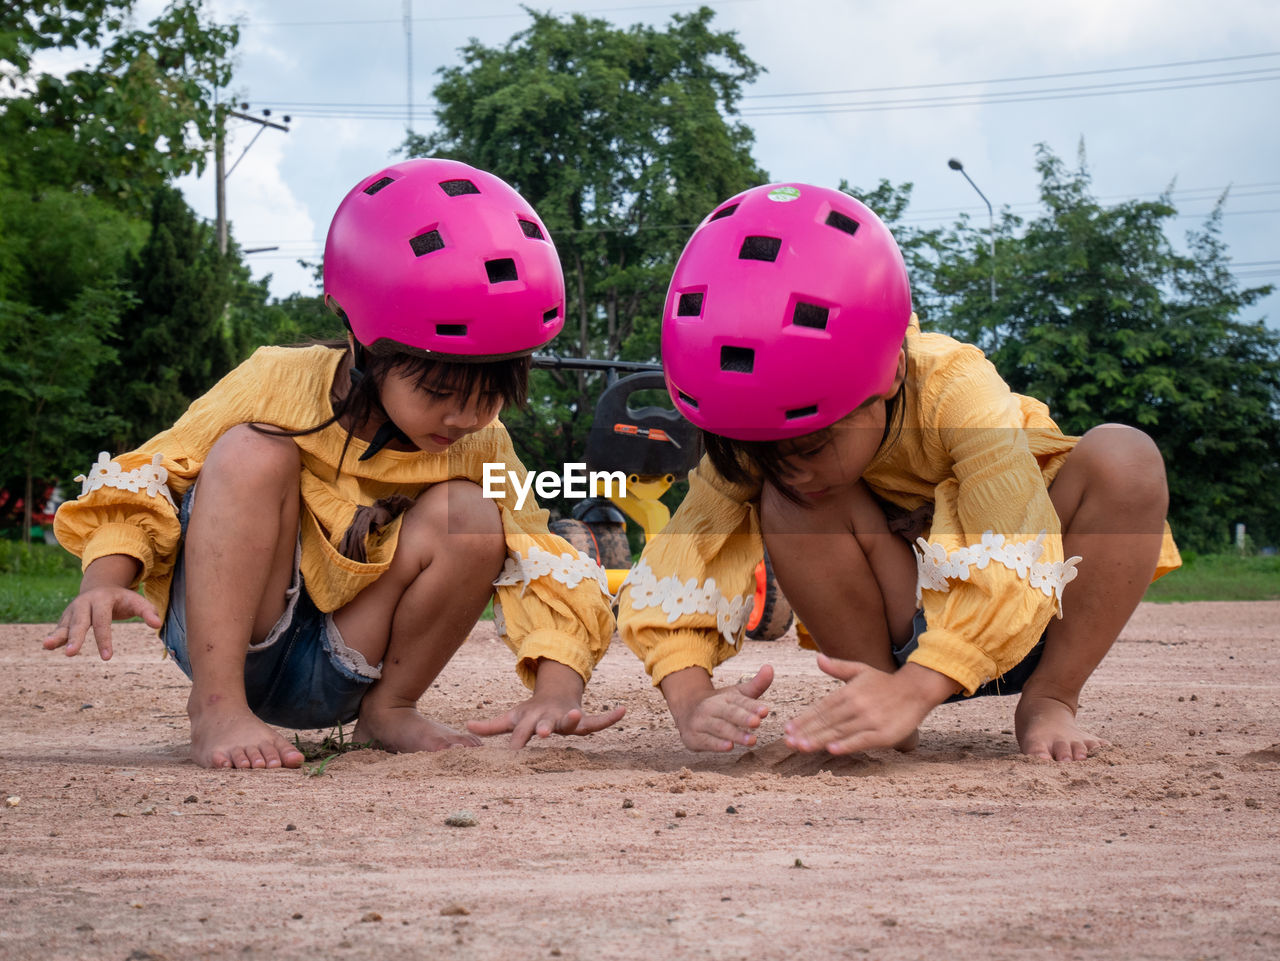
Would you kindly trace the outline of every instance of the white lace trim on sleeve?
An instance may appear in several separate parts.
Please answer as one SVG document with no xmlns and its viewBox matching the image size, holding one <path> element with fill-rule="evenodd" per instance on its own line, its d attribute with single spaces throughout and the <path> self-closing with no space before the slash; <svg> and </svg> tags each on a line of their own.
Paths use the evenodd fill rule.
<svg viewBox="0 0 1280 961">
<path fill-rule="evenodd" d="M 586 556 L 567 553 L 557 555 L 536 546 L 530 546 L 527 557 L 516 552 L 508 556 L 498 577 L 492 584 L 496 587 L 520 585 L 522 597 L 530 582 L 539 577 L 548 576 L 572 589 L 577 587 L 584 579 L 597 582 L 603 594 L 609 596 L 607 576 L 603 568 Z"/>
<path fill-rule="evenodd" d="M 1047 532 L 1041 531 L 1035 540 L 1006 544 L 1004 536 L 989 530 L 982 535 L 980 543 L 949 552 L 942 545 L 928 543 L 922 537 L 916 540 L 919 549 L 915 551 L 918 569 L 917 602 L 921 600 L 922 590 L 934 590 L 945 593 L 950 591 L 950 580 L 968 581 L 973 568 L 984 570 L 991 561 L 1000 563 L 1056 602 L 1057 616 L 1062 617 L 1062 599 L 1064 587 L 1077 576 L 1076 564 L 1083 559 L 1077 555 L 1060 562 L 1040 562 Z"/>
<path fill-rule="evenodd" d="M 145 491 L 152 497 L 162 497 L 177 511 L 177 506 L 167 486 L 168 472 L 162 465 L 162 454 L 155 454 L 150 464 L 126 471 L 104 451 L 99 454 L 98 458 L 86 475 L 78 475 L 75 480 L 82 483 L 81 497 L 104 487 L 110 487 L 133 492 Z"/>
<path fill-rule="evenodd" d="M 708 578 L 700 587 L 694 578 L 682 582 L 678 576 L 672 575 L 659 580 L 645 561 L 641 560 L 622 583 L 631 586 L 630 597 L 632 609 L 639 610 L 651 607 L 661 608 L 666 614 L 667 623 L 673 623 L 682 616 L 699 613 L 715 615 L 717 629 L 727 642 L 736 646 L 752 608 L 754 597 L 750 595 L 728 598 L 718 589 L 714 578 Z"/>
</svg>

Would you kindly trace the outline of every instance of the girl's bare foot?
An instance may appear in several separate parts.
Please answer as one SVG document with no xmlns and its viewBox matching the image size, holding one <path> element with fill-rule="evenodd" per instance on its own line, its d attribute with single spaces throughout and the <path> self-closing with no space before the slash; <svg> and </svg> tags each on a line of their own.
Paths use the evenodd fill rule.
<svg viewBox="0 0 1280 961">
<path fill-rule="evenodd" d="M 358 722 L 352 736 L 354 743 L 370 743 L 379 748 L 394 753 L 407 753 L 442 750 L 453 747 L 469 747 L 481 745 L 481 739 L 469 733 L 455 730 L 423 716 L 413 706 L 379 707 L 369 704 L 367 697 L 362 706 Z"/>
<path fill-rule="evenodd" d="M 1057 761 L 1083 760 L 1107 742 L 1084 731 L 1076 722 L 1075 713 L 1069 705 L 1053 697 L 1024 692 L 1019 701 L 1015 714 L 1015 731 L 1022 754 Z"/>
<path fill-rule="evenodd" d="M 193 691 L 188 707 L 192 738 L 192 757 L 200 766 L 212 768 L 263 769 L 274 768 L 299 768 L 303 761 L 303 754 L 275 730 L 243 706 L 198 705 Z"/>
</svg>

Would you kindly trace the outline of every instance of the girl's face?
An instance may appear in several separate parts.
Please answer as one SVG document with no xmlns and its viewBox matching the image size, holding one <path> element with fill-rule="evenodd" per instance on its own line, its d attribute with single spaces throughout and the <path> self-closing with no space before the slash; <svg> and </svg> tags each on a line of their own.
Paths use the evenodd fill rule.
<svg viewBox="0 0 1280 961">
<path fill-rule="evenodd" d="M 475 391 L 469 398 L 456 391 L 419 386 L 416 379 L 399 370 L 392 370 L 384 376 L 380 390 L 381 402 L 391 420 L 423 451 L 438 453 L 448 449 L 454 442 L 487 426 L 498 416 L 502 405 L 502 396 Z"/>
<path fill-rule="evenodd" d="M 817 501 L 845 490 L 858 482 L 877 452 L 884 436 L 886 421 L 886 401 L 896 393 L 905 375 L 905 354 L 900 354 L 897 374 L 890 390 L 884 394 L 876 395 L 827 429 L 795 439 L 787 445 L 791 452 L 782 462 L 782 476 L 788 486 L 804 500 Z"/>
</svg>

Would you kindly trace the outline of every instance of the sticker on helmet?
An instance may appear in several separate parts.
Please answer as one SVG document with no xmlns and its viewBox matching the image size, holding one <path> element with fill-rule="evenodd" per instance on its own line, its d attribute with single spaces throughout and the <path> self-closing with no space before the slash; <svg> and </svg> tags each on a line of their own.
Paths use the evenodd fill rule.
<svg viewBox="0 0 1280 961">
<path fill-rule="evenodd" d="M 798 199 L 801 195 L 800 190 L 794 187 L 779 187 L 772 190 L 767 194 L 767 198 L 772 201 L 779 202 L 789 202 Z"/>
</svg>

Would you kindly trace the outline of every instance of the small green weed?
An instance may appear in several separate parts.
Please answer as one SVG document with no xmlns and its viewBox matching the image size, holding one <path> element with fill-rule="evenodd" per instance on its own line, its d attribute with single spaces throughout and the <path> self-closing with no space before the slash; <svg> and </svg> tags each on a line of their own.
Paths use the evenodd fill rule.
<svg viewBox="0 0 1280 961">
<path fill-rule="evenodd" d="M 353 742 L 344 725 L 339 725 L 324 737 L 319 744 L 301 742 L 299 737 L 295 734 L 294 743 L 298 750 L 302 752 L 305 761 L 320 761 L 314 765 L 304 764 L 302 770 L 307 777 L 317 777 L 323 774 L 329 762 L 341 755 L 352 751 L 371 748 L 373 742 Z"/>
</svg>

